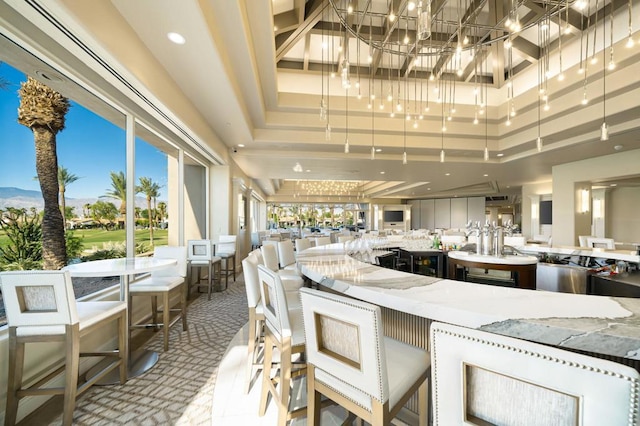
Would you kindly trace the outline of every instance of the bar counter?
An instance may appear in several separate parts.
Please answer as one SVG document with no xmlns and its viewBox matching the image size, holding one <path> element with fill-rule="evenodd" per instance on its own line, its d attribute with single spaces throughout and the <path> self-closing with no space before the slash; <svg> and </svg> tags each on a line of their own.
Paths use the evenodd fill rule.
<svg viewBox="0 0 640 426">
<path fill-rule="evenodd" d="M 431 320 L 446 322 L 587 353 L 628 363 L 638 368 L 640 357 L 640 299 L 560 293 L 493 286 L 418 275 L 383 268 L 356 260 L 345 254 L 342 243 L 310 248 L 298 254 L 298 263 L 303 274 L 323 287 L 388 309 L 402 314 L 425 319 L 425 324 L 420 334 L 425 334 Z M 413 320 L 402 319 L 396 321 L 396 328 L 403 328 Z M 416 336 L 423 343 L 427 336 Z"/>
</svg>

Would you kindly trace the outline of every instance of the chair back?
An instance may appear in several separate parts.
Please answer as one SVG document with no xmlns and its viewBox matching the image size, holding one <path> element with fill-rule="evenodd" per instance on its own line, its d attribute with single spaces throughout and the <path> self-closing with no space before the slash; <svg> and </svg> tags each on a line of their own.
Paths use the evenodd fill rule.
<svg viewBox="0 0 640 426">
<path fill-rule="evenodd" d="M 311 240 L 307 238 L 301 238 L 295 240 L 295 250 L 298 254 L 299 253 L 311 247 Z"/>
<path fill-rule="evenodd" d="M 296 262 L 293 243 L 289 239 L 284 241 L 278 242 L 277 247 L 278 251 L 278 255 L 280 267 L 284 268 L 289 265 L 295 264 Z"/>
<path fill-rule="evenodd" d="M 28 328 L 32 329 L 35 334 L 62 334 L 66 331 L 62 326 L 75 324 L 79 322 L 74 292 L 70 275 L 68 271 L 13 271 L 0 273 L 0 284 L 6 312 L 6 316 L 9 327 Z"/>
<path fill-rule="evenodd" d="M 186 277 L 187 273 L 187 247 L 183 246 L 160 246 L 154 248 L 154 258 L 163 259 L 177 259 L 177 264 L 168 268 L 152 271 L 151 276 L 170 276 L 174 277 L 177 276 Z"/>
<path fill-rule="evenodd" d="M 265 323 L 271 332 L 281 341 L 285 338 L 292 336 L 292 329 L 288 314 L 288 307 L 284 289 L 279 275 L 263 265 L 258 265 L 258 270 L 261 298 L 265 319 Z"/>
<path fill-rule="evenodd" d="M 245 282 L 245 287 L 247 298 L 247 303 L 249 308 L 253 308 L 257 307 L 261 300 L 258 269 L 258 259 L 251 254 L 242 260 L 242 265 Z"/>
<path fill-rule="evenodd" d="M 264 264 L 267 268 L 276 273 L 279 269 L 279 264 L 277 254 L 276 245 L 266 244 L 261 247 Z"/>
<path fill-rule="evenodd" d="M 204 262 L 210 262 L 212 259 L 212 244 L 210 240 L 188 240 L 187 253 L 187 259 L 193 263 Z"/>
<path fill-rule="evenodd" d="M 431 327 L 430 345 L 432 356 L 432 377 L 434 425 L 470 424 L 578 425 L 585 426 L 609 424 L 622 425 L 638 425 L 639 375 L 635 369 L 616 363 L 514 338 L 447 324 L 433 323 Z"/>
<path fill-rule="evenodd" d="M 382 403 L 388 402 L 389 388 L 385 365 L 386 359 L 383 341 L 382 321 L 380 308 L 374 305 L 341 296 L 307 288 L 300 288 L 300 296 L 302 304 L 306 343 L 307 362 L 316 368 L 316 380 L 324 381 L 328 376 L 331 380 L 341 382 Z M 362 406 L 370 405 L 363 401 Z"/>
<path fill-rule="evenodd" d="M 343 243 L 354 240 L 354 237 L 349 235 L 350 236 L 342 235 L 338 237 L 338 241 L 339 243 Z"/>
<path fill-rule="evenodd" d="M 614 239 L 610 238 L 587 237 L 587 247 L 592 248 L 598 248 L 615 249 L 615 243 Z"/>
<path fill-rule="evenodd" d="M 220 235 L 218 241 L 216 245 L 216 254 L 232 254 L 236 252 L 236 247 L 237 235 Z"/>
<path fill-rule="evenodd" d="M 325 237 L 316 237 L 315 240 L 315 247 L 327 245 L 331 244 L 331 237 L 327 236 Z"/>
</svg>

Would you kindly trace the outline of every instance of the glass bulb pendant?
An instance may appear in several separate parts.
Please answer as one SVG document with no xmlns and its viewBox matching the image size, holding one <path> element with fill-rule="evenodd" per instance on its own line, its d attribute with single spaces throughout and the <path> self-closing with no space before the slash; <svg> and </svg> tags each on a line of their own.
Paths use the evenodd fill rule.
<svg viewBox="0 0 640 426">
<path fill-rule="evenodd" d="M 431 36 L 431 26 L 432 22 L 431 11 L 431 2 L 429 1 L 425 2 L 425 5 L 422 1 L 418 3 L 417 14 L 417 34 L 416 36 L 418 40 L 425 40 Z"/>
<path fill-rule="evenodd" d="M 329 123 L 327 123 L 327 125 L 325 129 L 325 138 L 327 141 L 331 140 L 331 127 Z"/>
<path fill-rule="evenodd" d="M 442 149 L 440 153 L 440 162 L 443 163 L 445 162 L 445 151 Z"/>
<path fill-rule="evenodd" d="M 345 141 L 344 152 L 346 154 L 348 154 L 350 150 L 349 142 L 347 138 Z"/>
<path fill-rule="evenodd" d="M 536 147 L 538 152 L 541 152 L 542 150 L 542 141 L 541 137 L 538 136 L 536 142 Z"/>
<path fill-rule="evenodd" d="M 371 160 L 374 160 L 375 158 L 375 149 L 372 145 L 371 150 Z"/>
<path fill-rule="evenodd" d="M 603 122 L 601 126 L 601 132 L 600 139 L 601 141 L 605 141 L 609 140 L 609 130 L 607 125 L 606 122 Z"/>
<path fill-rule="evenodd" d="M 342 88 L 345 89 L 349 89 L 351 86 L 350 82 L 349 69 L 350 66 L 348 61 L 349 60 L 345 59 L 342 61 L 341 68 L 341 78 Z"/>
<path fill-rule="evenodd" d="M 488 147 L 485 146 L 484 151 L 484 161 L 488 161 L 489 159 L 489 152 Z"/>
<path fill-rule="evenodd" d="M 402 164 L 407 164 L 407 154 L 405 150 L 403 153 L 402 162 Z"/>
</svg>

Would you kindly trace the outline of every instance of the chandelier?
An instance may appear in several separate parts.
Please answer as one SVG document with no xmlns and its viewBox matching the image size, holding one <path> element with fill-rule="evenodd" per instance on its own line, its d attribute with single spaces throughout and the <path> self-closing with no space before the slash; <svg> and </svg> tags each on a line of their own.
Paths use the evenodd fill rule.
<svg viewBox="0 0 640 426">
<path fill-rule="evenodd" d="M 345 153 L 349 154 L 348 121 L 350 93 L 365 101 L 372 114 L 371 150 L 374 146 L 374 115 L 386 114 L 405 119 L 414 130 L 427 113 L 436 114 L 441 121 L 442 143 L 439 160 L 444 161 L 446 124 L 456 118 L 456 104 L 460 102 L 460 85 L 464 85 L 467 95 L 472 85 L 473 124 L 478 124 L 484 118 L 486 128 L 488 87 L 501 88 L 506 86 L 507 110 L 504 125 L 509 126 L 516 115 L 513 76 L 524 68 L 516 66 L 512 53 L 514 45 L 533 44 L 526 39 L 536 39 L 540 54 L 537 59 L 539 100 L 537 107 L 549 111 L 551 101 L 547 83 L 552 76 L 550 70 L 550 50 L 554 52 L 553 61 L 559 60 L 558 80 L 564 79 L 562 49 L 563 37 L 570 39 L 571 32 L 580 33 L 580 52 L 589 52 L 590 42 L 595 53 L 595 35 L 599 5 L 593 12 L 589 2 L 582 0 L 546 0 L 539 2 L 520 0 L 495 1 L 483 0 L 329 0 L 323 12 L 322 98 L 320 104 L 320 117 L 326 124 L 326 139 L 331 140 L 331 119 L 336 113 L 345 116 Z M 345 93 L 345 112 L 333 110 L 329 113 L 328 101 L 329 87 L 334 76 Z M 589 18 L 592 14 L 597 18 L 593 26 L 588 21 L 585 29 L 571 25 L 571 14 L 583 17 L 583 8 Z M 611 42 L 610 64 L 613 64 L 613 12 L 611 12 L 611 28 L 600 28 L 601 32 L 609 31 Z M 628 47 L 632 45 L 631 5 L 629 1 Z M 583 73 L 585 92 L 582 104 L 586 104 L 586 91 L 587 73 L 581 58 L 580 67 Z M 402 162 L 407 163 L 407 133 L 405 129 Z M 538 137 L 534 144 L 541 151 L 540 122 L 538 117 Z M 486 141 L 482 155 L 486 162 L 489 158 L 489 150 Z M 587 33 L 592 30 L 594 34 L 591 41 Z"/>
<path fill-rule="evenodd" d="M 359 198 L 363 196 L 362 182 L 358 181 L 339 181 L 335 180 L 331 181 L 311 180 L 297 180 L 295 186 L 294 198 L 305 196 L 343 196 Z"/>
</svg>

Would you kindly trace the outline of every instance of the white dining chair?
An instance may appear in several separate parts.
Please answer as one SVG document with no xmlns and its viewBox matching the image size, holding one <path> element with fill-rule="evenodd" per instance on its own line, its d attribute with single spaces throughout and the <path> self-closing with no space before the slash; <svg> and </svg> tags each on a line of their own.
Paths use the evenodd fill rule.
<svg viewBox="0 0 640 426">
<path fill-rule="evenodd" d="M 278 242 L 277 246 L 278 258 L 280 269 L 284 270 L 289 271 L 298 275 L 302 275 L 297 266 L 296 261 L 294 247 L 293 243 L 289 239 L 284 241 Z"/>
<path fill-rule="evenodd" d="M 63 395 L 63 411 L 62 424 L 71 426 L 77 397 L 110 372 L 119 367 L 119 384 L 124 384 L 127 379 L 128 355 L 125 340 L 127 335 L 126 312 L 127 306 L 125 301 L 76 302 L 69 271 L 16 271 L 0 273 L 0 282 L 8 326 L 7 402 L 5 413 L 5 425 L 12 425 L 16 422 L 19 402 L 23 397 L 32 396 Z M 57 342 L 62 352 L 63 364 L 59 368 L 55 365 L 47 371 L 45 365 L 39 366 L 39 376 L 23 379 L 26 347 L 29 343 L 34 355 L 42 351 L 42 345 Z M 118 350 L 81 350 L 81 338 L 114 321 L 118 323 L 117 332 Z M 100 357 L 111 358 L 109 363 L 100 367 L 96 373 L 79 385 L 80 357 Z M 47 387 L 43 386 L 64 371 L 64 387 Z"/>
<path fill-rule="evenodd" d="M 309 238 L 300 238 L 295 240 L 295 249 L 296 255 L 309 248 L 312 246 L 311 241 Z"/>
<path fill-rule="evenodd" d="M 151 271 L 150 275 L 131 284 L 129 290 L 129 306 L 133 306 L 134 297 L 149 297 L 151 301 L 151 310 L 152 314 L 151 323 L 141 323 L 131 324 L 132 328 L 146 328 L 151 327 L 163 329 L 163 344 L 164 352 L 168 351 L 169 345 L 169 328 L 181 319 L 183 331 L 187 331 L 187 292 L 185 288 L 185 280 L 187 273 L 187 246 L 160 246 L 154 248 L 154 257 L 161 259 L 175 259 L 178 263 L 173 267 Z M 179 307 L 171 309 L 171 301 L 177 296 Z M 161 298 L 162 310 L 159 309 L 158 298 Z M 158 320 L 158 313 L 162 313 L 162 322 Z M 178 313 L 171 320 L 171 312 Z"/>
<path fill-rule="evenodd" d="M 263 245 L 261 249 L 264 266 L 280 276 L 288 291 L 292 291 L 301 288 L 304 284 L 304 280 L 299 273 L 295 271 L 279 269 L 279 266 L 276 251 L 276 247 L 273 245 Z"/>
<path fill-rule="evenodd" d="M 617 425 L 638 426 L 640 375 L 635 369 L 621 364 L 519 339 L 449 324 L 433 323 L 430 330 L 430 346 L 432 358 L 433 424 L 444 426 L 466 424 L 523 425 L 575 425 L 586 426 Z"/>
<path fill-rule="evenodd" d="M 315 237 L 315 246 L 318 247 L 331 244 L 331 237 L 327 236 L 323 237 Z"/>
</svg>

